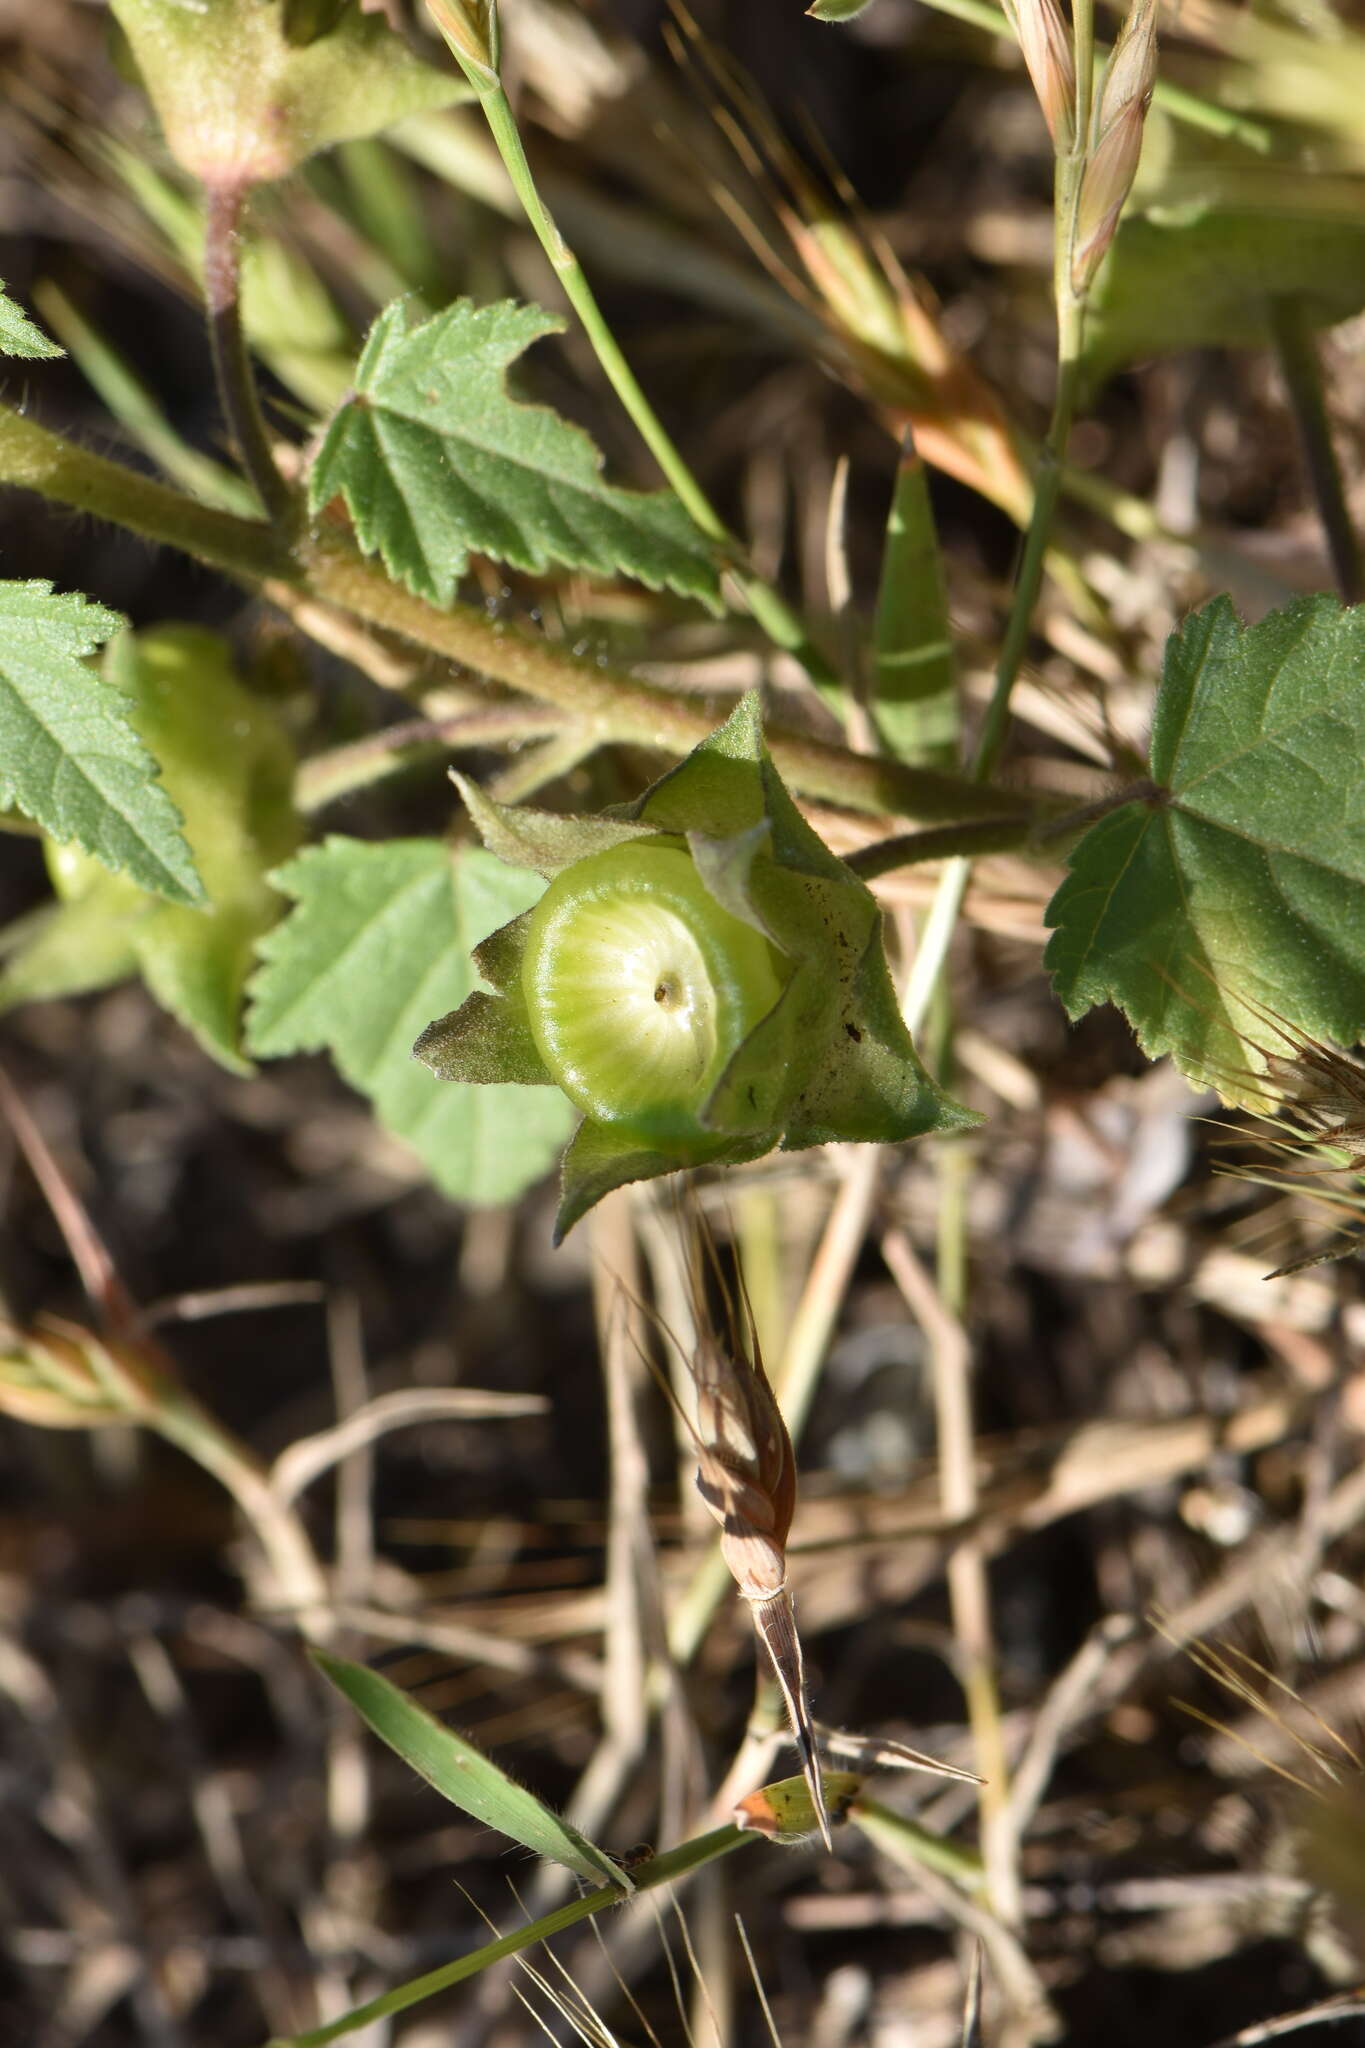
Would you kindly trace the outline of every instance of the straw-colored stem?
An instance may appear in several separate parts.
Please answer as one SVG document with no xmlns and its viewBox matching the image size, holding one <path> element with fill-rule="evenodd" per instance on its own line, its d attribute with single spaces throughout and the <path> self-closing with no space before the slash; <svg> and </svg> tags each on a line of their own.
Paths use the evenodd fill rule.
<svg viewBox="0 0 1365 2048">
<path fill-rule="evenodd" d="M 965 1157 L 959 1147 L 948 1147 L 940 1160 L 939 1286 L 933 1286 L 903 1233 L 891 1230 L 883 1239 L 883 1257 L 927 1340 L 933 1377 L 941 1510 L 948 1525 L 969 1525 L 978 1510 L 970 1348 L 960 1317 L 965 1301 Z M 961 1538 L 949 1557 L 946 1574 L 958 1664 L 974 1746 L 974 1766 L 983 1780 L 979 1794 L 983 1862 L 992 1908 L 1002 1921 L 1013 1925 L 1020 1916 L 1020 1896 L 1014 1834 L 1003 1824 L 1008 1802 L 1008 1766 L 997 1683 L 985 1551 L 978 1537 Z"/>
<path fill-rule="evenodd" d="M 254 1456 L 199 1405 L 174 1389 L 167 1391 L 148 1423 L 216 1479 L 233 1498 L 270 1564 L 273 1594 L 283 1614 L 310 1642 L 325 1643 L 333 1632 L 332 1602 L 327 1580 L 299 1514 L 271 1485 L 267 1473 Z"/>
</svg>

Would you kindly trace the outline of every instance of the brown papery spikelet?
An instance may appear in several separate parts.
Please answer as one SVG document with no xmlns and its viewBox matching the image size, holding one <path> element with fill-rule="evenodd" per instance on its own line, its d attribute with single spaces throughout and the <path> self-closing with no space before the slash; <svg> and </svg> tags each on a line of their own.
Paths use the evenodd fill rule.
<svg viewBox="0 0 1365 2048">
<path fill-rule="evenodd" d="M 1070 27 L 1057 0 L 1004 0 L 1005 12 L 1014 31 L 1056 150 L 1060 153 L 1070 148 L 1073 136 L 1076 92 L 1075 69 Z"/>
<path fill-rule="evenodd" d="M 765 1373 L 742 1279 L 738 1281 L 738 1302 L 726 1282 L 714 1242 L 694 1202 L 683 1211 L 688 1237 L 688 1271 L 697 1341 L 689 1363 L 697 1394 L 698 1490 L 719 1527 L 722 1556 L 752 1614 L 755 1628 L 780 1688 L 824 1842 L 832 1847 L 817 1744 L 807 1702 L 802 1651 L 786 1577 L 786 1542 L 796 1502 L 796 1471 L 790 1436 Z M 717 1328 L 709 1300 L 708 1275 L 722 1301 L 721 1327 Z"/>
<path fill-rule="evenodd" d="M 1086 292 L 1116 232 L 1119 217 L 1136 173 L 1157 70 L 1155 0 L 1134 0 L 1105 69 L 1096 104 L 1088 159 L 1082 178 L 1071 267 L 1073 290 Z"/>
</svg>

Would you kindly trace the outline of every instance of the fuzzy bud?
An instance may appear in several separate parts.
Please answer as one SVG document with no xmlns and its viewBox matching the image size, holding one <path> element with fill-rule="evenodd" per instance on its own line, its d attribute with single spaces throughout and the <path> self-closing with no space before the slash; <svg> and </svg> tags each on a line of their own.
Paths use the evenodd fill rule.
<svg viewBox="0 0 1365 2048">
<path fill-rule="evenodd" d="M 1155 0 L 1135 0 L 1105 70 L 1096 106 L 1090 151 L 1081 186 L 1072 259 L 1072 287 L 1079 295 L 1088 289 L 1114 237 L 1121 211 L 1131 189 L 1140 157 L 1145 123 L 1155 82 L 1157 58 Z"/>
<path fill-rule="evenodd" d="M 1071 31 L 1057 0 L 1005 0 L 1005 6 L 1057 154 L 1063 154 L 1071 149 L 1074 130 L 1076 80 Z"/>
</svg>

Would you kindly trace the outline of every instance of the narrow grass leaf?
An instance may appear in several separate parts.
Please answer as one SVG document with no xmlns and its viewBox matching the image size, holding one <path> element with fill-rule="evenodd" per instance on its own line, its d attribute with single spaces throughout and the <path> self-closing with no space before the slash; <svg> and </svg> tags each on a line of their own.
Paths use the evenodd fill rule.
<svg viewBox="0 0 1365 2048">
<path fill-rule="evenodd" d="M 958 749 L 958 708 L 946 591 L 926 470 L 908 439 L 899 464 L 885 536 L 874 625 L 871 718 L 884 748 L 899 759 L 930 765 L 952 765 Z"/>
<path fill-rule="evenodd" d="M 393 1988 L 336 2019 L 300 2035 L 274 2038 L 266 2048 L 325 2048 L 328 2043 L 405 2010 L 537 1944 L 548 1941 L 553 1935 L 619 1902 L 623 1893 L 615 1882 L 588 1893 L 454 1961 Z M 712 1831 L 644 1861 L 636 1870 L 636 1887 L 642 1891 L 667 1884 L 757 1838 L 732 1825 Z"/>
<path fill-rule="evenodd" d="M 633 1880 L 615 1863 L 463 1737 L 445 1725 L 379 1673 L 365 1666 L 314 1650 L 313 1660 L 380 1738 L 447 1799 L 474 1818 L 510 1837 L 537 1855 L 562 1864 L 591 1885 L 614 1884 L 625 1894 L 634 1890 Z"/>
</svg>

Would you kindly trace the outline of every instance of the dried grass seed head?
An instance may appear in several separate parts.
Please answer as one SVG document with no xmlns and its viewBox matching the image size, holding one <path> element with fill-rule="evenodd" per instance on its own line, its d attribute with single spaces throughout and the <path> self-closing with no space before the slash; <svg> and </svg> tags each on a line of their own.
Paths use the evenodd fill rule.
<svg viewBox="0 0 1365 2048">
<path fill-rule="evenodd" d="M 1071 263 L 1073 289 L 1079 294 L 1087 291 L 1114 237 L 1122 208 L 1132 187 L 1140 157 L 1147 115 L 1155 85 L 1157 57 L 1155 0 L 1134 0 L 1104 72 L 1094 114 L 1089 155 L 1082 178 Z"/>
<path fill-rule="evenodd" d="M 1071 149 L 1075 126 L 1076 78 L 1071 28 L 1056 0 L 1004 0 L 1005 10 L 1016 37 L 1057 154 L 1063 154 Z"/>
</svg>

